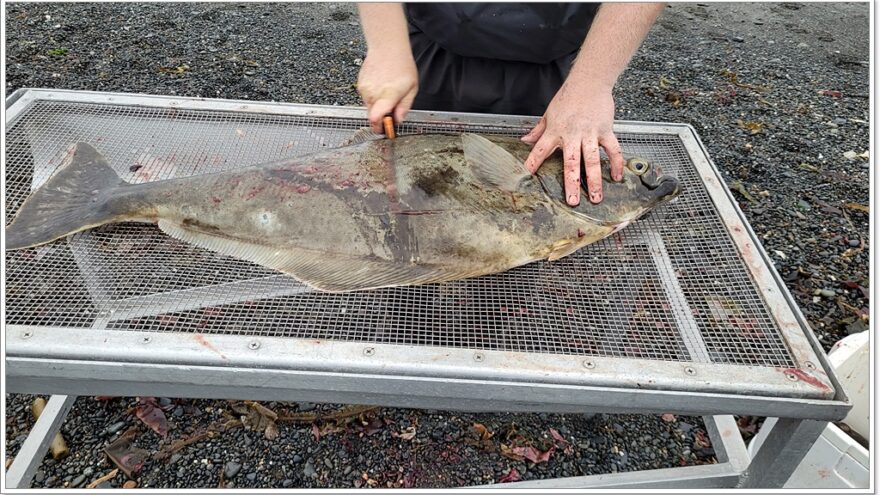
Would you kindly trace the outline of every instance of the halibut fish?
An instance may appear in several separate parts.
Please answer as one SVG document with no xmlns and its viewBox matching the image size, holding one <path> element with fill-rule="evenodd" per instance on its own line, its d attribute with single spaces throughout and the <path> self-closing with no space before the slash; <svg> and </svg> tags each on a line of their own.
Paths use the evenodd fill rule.
<svg viewBox="0 0 880 495">
<path fill-rule="evenodd" d="M 465 133 L 407 135 L 396 139 L 360 138 L 349 145 L 309 155 L 221 172 L 138 184 L 124 182 L 95 148 L 80 142 L 56 173 L 25 201 L 6 230 L 6 250 L 29 248 L 108 223 L 130 221 L 157 223 L 163 232 L 186 243 L 278 270 L 322 291 L 339 292 L 443 282 L 501 272 L 538 260 L 562 258 L 617 231 L 680 193 L 679 182 L 641 158 L 628 159 L 621 182 L 612 181 L 607 163 L 602 163 L 604 199 L 599 205 L 584 200 L 575 208 L 565 204 L 562 156 L 557 152 L 532 176 L 523 164 L 531 149 L 517 138 Z"/>
</svg>

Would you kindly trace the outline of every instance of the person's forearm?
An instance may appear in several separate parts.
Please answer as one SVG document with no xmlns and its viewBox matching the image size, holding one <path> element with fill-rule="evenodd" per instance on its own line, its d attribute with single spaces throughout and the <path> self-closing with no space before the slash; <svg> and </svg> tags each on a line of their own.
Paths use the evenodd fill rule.
<svg viewBox="0 0 880 495">
<path fill-rule="evenodd" d="M 598 11 L 567 80 L 568 84 L 586 84 L 593 88 L 606 89 L 610 91 L 651 28 L 656 18 L 665 6 L 665 3 L 607 3 L 601 5 Z"/>
<path fill-rule="evenodd" d="M 407 24 L 402 3 L 359 3 L 358 8 L 368 51 L 373 50 L 386 52 L 393 52 L 399 50 L 411 50 L 409 40 Z"/>
</svg>

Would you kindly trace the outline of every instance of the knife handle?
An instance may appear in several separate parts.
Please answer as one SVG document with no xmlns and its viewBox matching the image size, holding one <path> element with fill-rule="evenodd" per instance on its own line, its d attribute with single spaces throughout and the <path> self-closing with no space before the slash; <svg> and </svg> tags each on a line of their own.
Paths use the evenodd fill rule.
<svg viewBox="0 0 880 495">
<path fill-rule="evenodd" d="M 395 133 L 394 124 L 394 118 L 390 115 L 386 115 L 383 119 L 384 132 L 387 138 L 392 139 L 396 137 Z"/>
</svg>

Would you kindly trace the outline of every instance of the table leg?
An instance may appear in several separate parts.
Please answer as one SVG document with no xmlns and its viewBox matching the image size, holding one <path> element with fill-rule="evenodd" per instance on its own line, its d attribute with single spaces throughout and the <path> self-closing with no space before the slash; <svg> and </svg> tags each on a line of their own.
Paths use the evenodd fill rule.
<svg viewBox="0 0 880 495">
<path fill-rule="evenodd" d="M 42 413 L 35 423 L 23 445 L 6 473 L 6 489 L 13 489 L 19 488 L 23 489 L 30 488 L 31 481 L 37 469 L 41 463 L 55 435 L 59 430 L 75 400 L 77 396 L 69 395 L 52 395 Z"/>
<path fill-rule="evenodd" d="M 780 418 L 774 423 L 765 423 L 761 428 L 772 428 L 759 448 L 754 454 L 748 467 L 743 473 L 737 486 L 741 488 L 782 488 L 829 423 L 825 421 Z"/>
</svg>

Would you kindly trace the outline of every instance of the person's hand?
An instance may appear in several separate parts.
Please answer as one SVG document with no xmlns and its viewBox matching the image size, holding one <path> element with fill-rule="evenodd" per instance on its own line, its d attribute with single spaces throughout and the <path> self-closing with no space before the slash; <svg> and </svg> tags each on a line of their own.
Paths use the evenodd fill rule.
<svg viewBox="0 0 880 495">
<path fill-rule="evenodd" d="M 564 183 L 567 204 L 574 206 L 580 203 L 581 158 L 583 158 L 589 198 L 592 203 L 599 203 L 602 199 L 602 178 L 600 164 L 599 146 L 603 147 L 611 162 L 611 178 L 616 181 L 622 180 L 624 162 L 619 143 L 612 131 L 614 115 L 614 103 L 610 87 L 593 87 L 586 84 L 579 85 L 567 80 L 556 94 L 539 122 L 522 140 L 534 146 L 525 163 L 530 172 L 535 173 L 547 157 L 560 147 L 563 151 L 564 163 Z"/>
<path fill-rule="evenodd" d="M 402 122 L 410 109 L 418 89 L 418 73 L 408 42 L 401 50 L 377 51 L 368 51 L 359 74 L 357 88 L 368 109 L 368 118 L 373 131 L 377 133 L 382 133 L 382 121 L 385 115 L 392 114 L 396 122 Z"/>
</svg>

